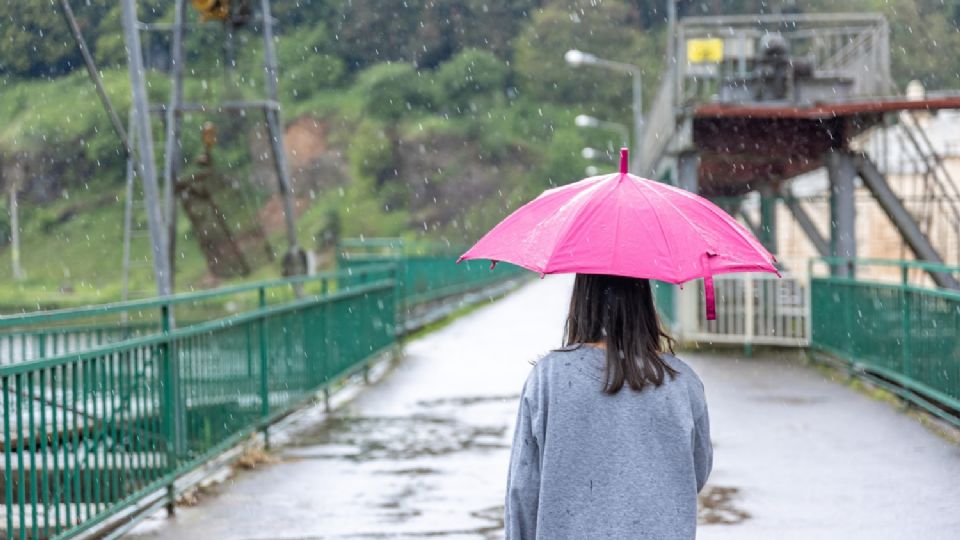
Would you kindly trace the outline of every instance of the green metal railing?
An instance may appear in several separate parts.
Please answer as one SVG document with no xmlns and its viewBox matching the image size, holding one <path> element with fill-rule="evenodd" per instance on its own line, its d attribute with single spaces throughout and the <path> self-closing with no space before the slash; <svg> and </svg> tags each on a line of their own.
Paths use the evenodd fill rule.
<svg viewBox="0 0 960 540">
<path fill-rule="evenodd" d="M 396 264 L 399 284 L 401 320 L 409 317 L 419 306 L 479 289 L 494 283 L 518 277 L 529 272 L 519 267 L 505 263 L 498 263 L 492 271 L 488 261 L 464 261 L 457 265 L 452 264 L 464 250 L 458 249 L 442 244 L 417 242 L 411 243 L 392 238 L 369 238 L 365 239 L 345 239 L 339 244 L 337 252 L 337 268 L 348 271 L 371 265 Z"/>
<path fill-rule="evenodd" d="M 900 283 L 886 283 L 846 277 L 811 277 L 812 333 L 811 347 L 848 361 L 850 365 L 881 382 L 892 383 L 890 388 L 948 421 L 960 425 L 960 302 L 960 291 L 930 288 L 911 283 L 912 270 L 919 270 L 958 274 L 960 267 L 908 261 L 870 260 L 855 260 L 832 258 L 814 261 L 813 266 L 843 267 L 853 275 L 865 266 L 884 266 L 899 269 Z"/>
<path fill-rule="evenodd" d="M 160 331 L 77 352 L 0 366 L 3 414 L 2 437 L 4 490 L 2 496 L 4 538 L 68 538 L 98 525 L 144 498 L 170 490 L 178 477 L 285 414 L 323 388 L 336 383 L 370 359 L 395 346 L 397 284 L 394 267 L 372 266 L 350 272 L 274 281 L 145 301 L 0 318 L 0 329 L 73 321 L 88 316 L 153 309 L 159 312 Z M 253 293 L 256 303 L 251 309 L 223 318 L 173 329 L 161 324 L 178 305 L 239 293 Z M 301 299 L 294 299 L 291 284 L 300 283 L 307 292 Z M 288 298 L 280 305 L 268 305 L 270 296 Z"/>
<path fill-rule="evenodd" d="M 655 302 L 658 314 L 663 325 L 671 329 L 677 324 L 676 315 L 676 285 L 667 282 L 653 281 L 652 283 Z"/>
<path fill-rule="evenodd" d="M 3 448 L 0 538 L 70 538 L 106 523 L 137 504 L 174 504 L 177 479 L 250 435 L 266 426 L 395 346 L 409 310 L 517 276 L 519 269 L 505 265 L 494 272 L 478 261 L 454 266 L 455 252 L 441 246 L 374 239 L 346 247 L 339 272 L 261 282 L 154 299 L 0 317 L 0 388 L 2 392 L 3 422 L 0 444 Z"/>
<path fill-rule="evenodd" d="M 177 327 L 226 317 L 259 307 L 260 290 L 269 305 L 290 301 L 296 297 L 292 284 L 299 283 L 307 294 L 318 294 L 343 288 L 366 278 L 365 273 L 348 274 L 322 273 L 311 276 L 265 281 L 176 295 L 165 300 L 151 299 L 0 317 L 0 365 L 78 352 L 137 337 L 156 334 L 162 330 L 160 305 L 167 305 Z"/>
</svg>

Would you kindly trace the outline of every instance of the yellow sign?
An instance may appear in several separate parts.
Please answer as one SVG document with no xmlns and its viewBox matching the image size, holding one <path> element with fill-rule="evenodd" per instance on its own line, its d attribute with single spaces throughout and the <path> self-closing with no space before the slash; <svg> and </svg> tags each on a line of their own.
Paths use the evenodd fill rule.
<svg viewBox="0 0 960 540">
<path fill-rule="evenodd" d="M 696 39 L 690 39 L 686 41 L 687 55 L 687 61 L 692 64 L 705 63 L 718 63 L 722 61 L 724 45 L 722 39 L 718 38 L 700 38 Z"/>
</svg>

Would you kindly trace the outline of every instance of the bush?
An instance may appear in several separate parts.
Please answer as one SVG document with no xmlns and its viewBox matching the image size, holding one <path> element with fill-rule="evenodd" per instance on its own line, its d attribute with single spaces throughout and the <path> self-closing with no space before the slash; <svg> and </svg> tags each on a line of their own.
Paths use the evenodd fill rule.
<svg viewBox="0 0 960 540">
<path fill-rule="evenodd" d="M 400 63 L 380 63 L 366 70 L 358 76 L 356 90 L 366 97 L 365 110 L 376 118 L 394 121 L 413 112 L 424 112 L 433 108 L 432 80 L 428 80 L 410 64 Z"/>
<path fill-rule="evenodd" d="M 476 108 L 479 102 L 488 98 L 496 92 L 500 92 L 504 87 L 508 72 L 508 67 L 494 55 L 488 52 L 472 49 L 467 49 L 440 66 L 436 72 L 437 85 L 444 98 L 444 104 L 459 113 Z"/>
</svg>

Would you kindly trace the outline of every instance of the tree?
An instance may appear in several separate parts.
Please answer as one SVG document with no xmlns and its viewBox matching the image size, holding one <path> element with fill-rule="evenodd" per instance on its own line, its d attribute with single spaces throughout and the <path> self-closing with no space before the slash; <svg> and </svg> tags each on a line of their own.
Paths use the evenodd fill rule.
<svg viewBox="0 0 960 540">
<path fill-rule="evenodd" d="M 339 3 L 332 28 L 338 44 L 337 52 L 344 59 L 351 70 L 359 70 L 377 62 L 400 61 L 413 63 L 420 68 L 433 68 L 467 48 L 486 49 L 505 59 L 509 54 L 511 41 L 528 19 L 531 11 L 541 2 L 534 0 L 512 0 L 508 2 L 493 2 L 489 0 L 352 0 Z"/>
<path fill-rule="evenodd" d="M 503 90 L 508 72 L 508 67 L 490 52 L 473 49 L 467 49 L 443 64 L 436 70 L 436 81 L 446 105 L 460 113 L 476 107 L 478 103 Z"/>
<path fill-rule="evenodd" d="M 413 111 L 420 111 L 432 108 L 433 100 L 431 87 L 433 81 L 424 77 L 429 76 L 415 69 L 410 63 L 383 63 L 374 66 L 359 75 L 356 88 L 366 98 L 365 109 L 376 118 L 393 122 Z"/>
<path fill-rule="evenodd" d="M 296 30 L 281 37 L 278 47 L 278 59 L 283 80 L 282 91 L 291 95 L 295 99 L 302 99 L 315 93 L 318 89 L 336 86 L 342 79 L 345 69 L 343 61 L 332 53 L 334 45 L 324 24 L 314 24 Z"/>
<path fill-rule="evenodd" d="M 573 67 L 566 64 L 563 53 L 569 49 L 580 49 L 604 58 L 637 65 L 644 71 L 646 89 L 655 88 L 653 79 L 659 74 L 663 47 L 661 39 L 650 33 L 641 33 L 631 21 L 631 10 L 625 2 L 608 1 L 570 11 L 560 6 L 551 6 L 536 14 L 530 24 L 514 41 L 514 64 L 521 96 L 538 101 L 545 101 L 577 107 L 583 111 L 605 118 L 620 118 L 629 110 L 632 98 L 631 82 L 628 75 L 590 66 Z"/>
</svg>

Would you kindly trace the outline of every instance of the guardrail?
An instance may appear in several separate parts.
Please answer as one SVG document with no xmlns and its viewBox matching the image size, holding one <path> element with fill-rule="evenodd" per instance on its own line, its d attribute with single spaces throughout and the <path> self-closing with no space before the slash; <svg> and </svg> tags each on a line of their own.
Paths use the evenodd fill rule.
<svg viewBox="0 0 960 540">
<path fill-rule="evenodd" d="M 180 476 L 293 409 L 297 405 L 395 345 L 396 284 L 394 267 L 370 267 L 350 273 L 266 282 L 233 288 L 229 292 L 256 291 L 258 305 L 249 311 L 177 329 L 164 326 L 159 333 L 137 337 L 83 351 L 0 366 L 3 416 L 2 436 L 4 489 L 2 497 L 6 538 L 69 538 L 90 529 L 159 490 L 169 489 L 170 504 L 174 503 L 173 482 Z M 204 297 L 213 298 L 224 291 L 209 291 L 147 301 L 89 308 L 101 314 L 128 311 L 133 305 L 156 308 L 165 322 L 175 305 Z M 267 305 L 268 289 L 280 285 L 290 288 L 293 282 L 320 287 L 315 293 L 274 306 Z M 3 326 L 70 319 L 84 315 L 81 309 L 0 319 Z"/>
<path fill-rule="evenodd" d="M 744 274 L 719 275 L 714 278 L 717 302 L 716 321 L 706 321 L 702 280 L 693 287 L 697 298 L 695 325 L 683 333 L 684 340 L 708 343 L 742 344 L 749 350 L 754 345 L 801 347 L 808 345 L 810 336 L 810 306 L 806 286 L 796 278 L 786 274 L 782 277 L 766 274 Z"/>
<path fill-rule="evenodd" d="M 137 337 L 156 334 L 162 330 L 161 306 L 167 306 L 176 326 L 189 326 L 195 322 L 222 318 L 259 307 L 260 298 L 269 305 L 289 301 L 295 298 L 294 284 L 303 287 L 306 294 L 320 294 L 341 289 L 366 278 L 366 273 L 342 273 L 328 272 L 308 276 L 271 280 L 175 295 L 164 299 L 157 298 L 66 309 L 0 316 L 0 365 L 39 359 L 87 350 Z M 382 271 L 388 267 L 381 265 L 368 271 Z"/>
<path fill-rule="evenodd" d="M 393 239 L 364 242 L 363 252 L 355 246 L 340 271 L 115 304 L 0 317 L 0 379 L 4 491 L 0 492 L 0 538 L 72 538 L 124 519 L 137 519 L 143 515 L 127 516 L 136 505 L 174 504 L 179 479 L 260 429 L 267 435 L 267 426 L 393 348 L 412 310 L 517 276 L 519 269 L 504 266 L 493 272 L 483 263 L 453 265 L 454 255 L 433 245 L 405 245 L 399 252 Z"/>
<path fill-rule="evenodd" d="M 434 303 L 500 282 L 531 274 L 522 268 L 505 263 L 498 263 L 492 271 L 487 261 L 464 261 L 456 265 L 452 264 L 464 250 L 456 249 L 444 244 L 417 242 L 408 242 L 395 238 L 368 238 L 364 239 L 346 239 L 340 242 L 337 252 L 337 268 L 348 271 L 372 265 L 397 264 L 397 277 L 399 284 L 398 318 L 408 331 L 429 323 L 436 318 L 425 312 L 426 308 Z"/>
<path fill-rule="evenodd" d="M 716 303 L 716 320 L 706 321 L 702 279 L 692 282 L 680 290 L 677 286 L 663 283 L 656 283 L 656 301 L 662 318 L 680 341 L 710 344 L 742 344 L 749 355 L 754 345 L 806 347 L 810 338 L 810 308 L 808 288 L 804 282 L 786 273 L 782 278 L 766 274 L 739 273 L 714 276 Z"/>
<path fill-rule="evenodd" d="M 860 280 L 852 277 L 811 277 L 812 319 L 812 348 L 842 360 L 856 373 L 884 386 L 946 421 L 960 426 L 960 291 L 924 287 L 911 283 L 912 270 L 928 270 L 960 275 L 960 267 L 908 261 L 874 260 L 857 260 L 830 258 L 813 261 L 811 269 L 843 265 L 855 271 L 863 266 L 883 266 L 900 268 L 901 278 L 899 284 Z"/>
</svg>

